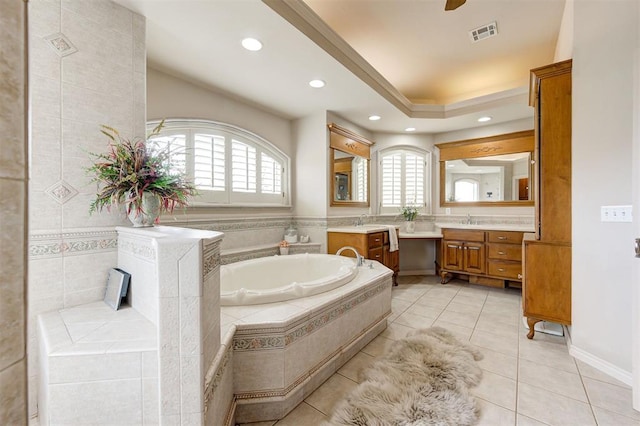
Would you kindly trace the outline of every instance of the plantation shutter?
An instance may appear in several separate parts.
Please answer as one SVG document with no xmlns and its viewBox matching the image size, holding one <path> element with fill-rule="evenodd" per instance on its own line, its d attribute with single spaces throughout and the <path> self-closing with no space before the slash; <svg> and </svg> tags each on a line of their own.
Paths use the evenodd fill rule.
<svg viewBox="0 0 640 426">
<path fill-rule="evenodd" d="M 205 134 L 195 134 L 194 138 L 193 161 L 194 167 L 194 183 L 198 189 L 217 191 L 225 191 L 225 140 L 224 136 Z"/>
<path fill-rule="evenodd" d="M 156 153 L 165 153 L 166 155 L 167 166 L 171 174 L 179 174 L 183 175 L 187 174 L 187 165 L 186 150 L 187 138 L 185 134 L 171 134 L 169 135 L 157 136 L 149 140 L 149 145 L 152 151 Z"/>
<path fill-rule="evenodd" d="M 232 168 L 232 191 L 237 192 L 244 192 L 255 193 L 257 184 L 256 179 L 256 149 L 249 145 L 233 139 L 232 144 L 232 154 L 231 158 Z"/>
<path fill-rule="evenodd" d="M 367 176 L 367 160 L 363 158 L 356 157 L 354 161 L 355 165 L 353 168 L 356 177 L 355 182 L 355 189 L 353 192 L 356 197 L 354 201 L 367 202 L 367 190 L 366 186 Z"/>
<path fill-rule="evenodd" d="M 381 191 L 381 203 L 382 207 L 401 207 L 402 171 L 402 153 L 393 153 L 382 158 L 381 165 L 382 186 Z"/>
<path fill-rule="evenodd" d="M 405 196 L 404 205 L 419 206 L 424 205 L 424 183 L 425 179 L 424 172 L 424 157 L 411 153 L 405 153 L 405 170 L 404 174 L 405 182 Z"/>
<path fill-rule="evenodd" d="M 261 153 L 261 192 L 265 194 L 278 194 L 282 192 L 282 165 L 271 157 L 264 153 Z"/>
</svg>

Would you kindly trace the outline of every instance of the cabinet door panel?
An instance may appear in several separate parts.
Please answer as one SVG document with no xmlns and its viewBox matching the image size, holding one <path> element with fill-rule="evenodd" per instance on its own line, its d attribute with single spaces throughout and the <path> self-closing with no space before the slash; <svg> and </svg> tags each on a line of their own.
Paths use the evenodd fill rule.
<svg viewBox="0 0 640 426">
<path fill-rule="evenodd" d="M 443 268 L 451 270 L 462 270 L 463 268 L 462 249 L 463 243 L 458 241 L 443 241 Z"/>
<path fill-rule="evenodd" d="M 484 244 L 480 243 L 474 243 L 466 242 L 464 246 L 464 270 L 468 272 L 479 273 L 484 273 L 485 267 Z"/>
<path fill-rule="evenodd" d="M 524 247 L 525 255 L 523 289 L 523 308 L 525 316 L 565 324 L 571 324 L 571 246 L 567 244 L 547 243 L 536 241 L 525 241 Z"/>
</svg>

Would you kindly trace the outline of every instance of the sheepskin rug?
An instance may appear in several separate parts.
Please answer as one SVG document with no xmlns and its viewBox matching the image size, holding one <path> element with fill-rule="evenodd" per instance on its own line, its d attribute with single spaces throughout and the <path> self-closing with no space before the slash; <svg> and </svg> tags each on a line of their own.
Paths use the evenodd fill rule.
<svg viewBox="0 0 640 426">
<path fill-rule="evenodd" d="M 342 401 L 336 406 L 328 424 L 333 425 L 381 426 L 462 425 L 472 425 L 478 420 L 479 408 L 468 389 L 481 381 L 482 372 L 475 361 L 482 359 L 482 354 L 473 346 L 460 342 L 447 330 L 437 326 L 411 332 L 406 338 L 395 342 L 393 346 L 387 353 L 361 372 L 361 383 Z"/>
</svg>

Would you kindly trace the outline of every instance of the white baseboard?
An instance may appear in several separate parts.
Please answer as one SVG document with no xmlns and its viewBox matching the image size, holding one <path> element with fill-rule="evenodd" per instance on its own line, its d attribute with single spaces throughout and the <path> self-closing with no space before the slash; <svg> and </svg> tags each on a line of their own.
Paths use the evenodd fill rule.
<svg viewBox="0 0 640 426">
<path fill-rule="evenodd" d="M 403 270 L 399 271 L 398 275 L 400 276 L 421 275 L 435 275 L 435 269 L 428 269 L 424 270 Z"/>
<path fill-rule="evenodd" d="M 633 386 L 633 377 L 632 372 L 628 372 L 583 350 L 569 342 L 569 353 L 574 357 L 610 376 L 620 381 L 629 386 Z"/>
</svg>

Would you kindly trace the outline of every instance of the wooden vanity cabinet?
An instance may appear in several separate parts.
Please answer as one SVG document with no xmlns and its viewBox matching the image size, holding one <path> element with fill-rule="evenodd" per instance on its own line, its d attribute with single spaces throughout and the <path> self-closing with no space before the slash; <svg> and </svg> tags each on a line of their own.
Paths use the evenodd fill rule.
<svg viewBox="0 0 640 426">
<path fill-rule="evenodd" d="M 388 230 L 383 232 L 363 233 L 333 232 L 328 232 L 327 252 L 334 255 L 340 248 L 347 246 L 353 246 L 364 258 L 375 260 L 386 266 L 390 269 L 394 271 L 393 280 L 395 286 L 397 283 L 397 275 L 399 271 L 399 250 L 390 253 Z M 355 254 L 349 250 L 344 250 L 341 255 L 355 258 Z"/>
<path fill-rule="evenodd" d="M 523 237 L 523 232 L 505 231 L 495 231 L 452 229 L 443 229 L 443 239 L 441 244 L 440 263 L 440 271 L 441 281 L 443 285 L 456 275 L 462 278 L 468 278 L 470 283 L 474 283 L 498 287 L 505 287 L 508 282 L 519 282 L 522 278 L 522 253 L 521 244 Z"/>
</svg>

